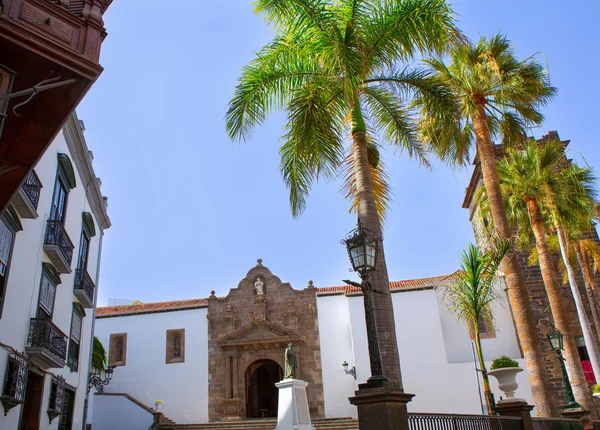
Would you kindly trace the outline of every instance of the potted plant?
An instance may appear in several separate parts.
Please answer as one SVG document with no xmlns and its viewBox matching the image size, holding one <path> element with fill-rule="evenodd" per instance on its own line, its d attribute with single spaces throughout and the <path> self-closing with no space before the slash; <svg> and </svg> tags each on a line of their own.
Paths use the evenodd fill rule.
<svg viewBox="0 0 600 430">
<path fill-rule="evenodd" d="M 501 356 L 493 361 L 490 370 L 487 374 L 494 376 L 498 381 L 498 387 L 505 393 L 506 397 L 505 401 L 521 400 L 515 398 L 514 393 L 518 386 L 516 379 L 516 375 L 523 370 L 516 361 L 506 356 Z"/>
<path fill-rule="evenodd" d="M 592 390 L 593 396 L 600 398 L 600 385 L 596 384 L 593 384 L 591 388 Z"/>
<path fill-rule="evenodd" d="M 158 399 L 159 400 L 155 400 L 155 409 L 157 412 L 160 411 L 162 404 L 163 403 L 162 400 Z"/>
</svg>

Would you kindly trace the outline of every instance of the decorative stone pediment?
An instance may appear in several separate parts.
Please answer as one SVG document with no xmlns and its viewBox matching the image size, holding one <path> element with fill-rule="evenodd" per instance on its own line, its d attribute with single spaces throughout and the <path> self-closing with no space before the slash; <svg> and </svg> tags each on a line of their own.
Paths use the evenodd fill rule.
<svg viewBox="0 0 600 430">
<path fill-rule="evenodd" d="M 289 328 L 266 320 L 257 319 L 216 340 L 216 344 L 224 348 L 240 347 L 244 349 L 258 349 L 281 348 L 290 343 L 303 343 L 307 337 L 298 332 Z"/>
</svg>

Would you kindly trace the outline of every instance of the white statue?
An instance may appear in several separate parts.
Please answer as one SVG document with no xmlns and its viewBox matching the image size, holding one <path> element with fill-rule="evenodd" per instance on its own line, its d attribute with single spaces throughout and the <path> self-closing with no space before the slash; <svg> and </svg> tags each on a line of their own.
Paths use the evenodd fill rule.
<svg viewBox="0 0 600 430">
<path fill-rule="evenodd" d="M 254 284 L 254 288 L 257 295 L 263 295 L 264 293 L 264 288 L 263 290 L 264 284 L 261 279 L 257 277 L 257 278 Z"/>
</svg>

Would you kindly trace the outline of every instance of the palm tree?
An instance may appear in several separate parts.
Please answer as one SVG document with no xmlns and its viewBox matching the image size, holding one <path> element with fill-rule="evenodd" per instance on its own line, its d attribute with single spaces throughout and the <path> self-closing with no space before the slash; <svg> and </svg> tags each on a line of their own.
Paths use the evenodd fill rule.
<svg viewBox="0 0 600 430">
<path fill-rule="evenodd" d="M 433 73 L 454 95 L 457 102 L 455 111 L 450 112 L 424 100 L 417 100 L 417 106 L 421 108 L 422 120 L 419 127 L 423 139 L 430 143 L 441 159 L 451 164 L 464 164 L 468 159 L 470 149 L 474 140 L 496 235 L 507 240 L 512 234 L 506 215 L 496 168 L 496 148 L 491 139 L 502 136 L 505 143 L 510 143 L 524 135 L 526 127 L 543 122 L 543 116 L 539 111 L 557 91 L 550 86 L 547 77 L 539 63 L 531 58 L 522 61 L 517 58 L 509 41 L 500 34 L 488 39 L 483 37 L 477 44 L 467 43 L 454 47 L 450 54 L 450 62 L 448 66 L 440 56 L 426 61 Z M 548 385 L 544 360 L 527 290 L 516 255 L 510 254 L 503 262 L 502 269 L 507 281 L 509 299 L 519 339 L 524 355 L 536 410 L 539 416 L 558 416 L 558 410 Z"/>
<path fill-rule="evenodd" d="M 600 317 L 597 304 L 595 290 L 595 285 L 592 276 L 592 272 L 597 272 L 600 268 L 600 245 L 597 241 L 584 238 L 583 234 L 588 232 L 584 230 L 583 232 L 579 234 L 576 240 L 572 242 L 574 250 L 576 254 L 577 260 L 582 272 L 586 289 L 586 293 L 593 318 L 597 336 L 600 340 Z M 596 377 L 600 379 L 600 374 Z"/>
<path fill-rule="evenodd" d="M 92 368 L 98 370 L 104 370 L 107 365 L 107 354 L 105 349 L 98 337 L 94 336 L 93 342 L 92 359 Z"/>
<path fill-rule="evenodd" d="M 484 252 L 472 244 L 462 253 L 461 271 L 456 280 L 438 287 L 442 300 L 450 312 L 454 313 L 458 320 L 466 322 L 472 329 L 474 335 L 479 366 L 482 373 L 484 392 L 488 414 L 494 414 L 494 405 L 482 349 L 479 323 L 482 318 L 487 324 L 493 324 L 494 303 L 500 299 L 494 287 L 494 281 L 501 262 L 510 249 L 510 242 L 505 240 L 493 241 L 494 245 Z"/>
<path fill-rule="evenodd" d="M 553 262 L 546 234 L 547 224 L 553 221 L 558 233 L 565 264 L 570 279 L 573 274 L 567 254 L 562 250 L 567 249 L 557 210 L 558 207 L 565 208 L 572 205 L 581 196 L 575 192 L 574 179 L 575 172 L 572 166 L 565 167 L 564 154 L 560 141 L 549 141 L 540 145 L 532 139 L 525 143 L 524 148 L 508 149 L 506 157 L 498 162 L 498 171 L 501 189 L 505 199 L 509 216 L 515 220 L 527 217 L 534 235 L 543 281 L 556 327 L 565 334 L 565 363 L 576 400 L 587 410 L 594 411 L 595 407 L 581 364 L 568 313 L 563 302 L 557 274 Z M 585 313 L 581 314 L 582 304 L 577 287 L 572 285 L 572 290 L 577 306 L 584 337 L 588 339 L 591 332 Z M 593 339 L 591 343 L 585 343 L 593 361 L 598 359 L 597 348 Z M 572 204 L 567 204 L 566 199 Z"/>
<path fill-rule="evenodd" d="M 275 36 L 242 71 L 226 116 L 226 129 L 232 140 L 247 140 L 253 129 L 262 124 L 268 114 L 283 109 L 288 116 L 280 151 L 280 167 L 284 181 L 289 190 L 292 214 L 297 217 L 305 208 L 305 200 L 313 184 L 321 178 L 330 179 L 344 171 L 344 161 L 349 153 L 352 161 L 358 216 L 362 226 L 382 236 L 371 173 L 375 163 L 369 153 L 379 155 L 376 147 L 368 144 L 368 138 L 381 137 L 387 143 L 426 163 L 426 155 L 411 121 L 411 111 L 404 101 L 419 92 L 425 100 L 441 109 L 446 102 L 446 92 L 422 70 L 397 67 L 410 60 L 417 54 L 444 50 L 450 42 L 459 38 L 451 9 L 444 0 L 390 0 L 383 2 L 352 0 L 257 0 L 255 9 L 274 28 Z M 373 287 L 383 292 L 373 298 L 384 375 L 392 381 L 401 384 L 398 350 L 385 256 L 379 241 L 377 267 L 370 279 Z M 351 148 L 344 145 L 344 138 L 350 132 L 352 136 Z"/>
</svg>

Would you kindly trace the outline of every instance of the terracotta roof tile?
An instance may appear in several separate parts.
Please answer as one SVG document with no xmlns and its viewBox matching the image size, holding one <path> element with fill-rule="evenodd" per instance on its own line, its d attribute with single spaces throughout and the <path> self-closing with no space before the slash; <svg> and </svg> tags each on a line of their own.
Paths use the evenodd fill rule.
<svg viewBox="0 0 600 430">
<path fill-rule="evenodd" d="M 104 307 L 98 307 L 96 310 L 96 316 L 100 318 L 106 317 L 123 316 L 129 315 L 173 311 L 180 310 L 201 308 L 208 306 L 208 299 L 204 298 L 196 299 L 149 303 L 142 303 L 127 305 Z M 393 291 L 404 289 L 434 286 L 442 282 L 452 279 L 457 275 L 458 271 L 448 275 L 410 280 L 394 281 L 390 282 L 390 289 Z M 347 294 L 360 293 L 360 288 L 351 286 L 333 286 L 316 288 L 318 295 L 334 294 L 338 294 L 342 293 Z"/>
<path fill-rule="evenodd" d="M 452 273 L 453 274 L 434 277 L 422 278 L 410 280 L 392 281 L 390 283 L 390 287 L 391 291 L 395 291 L 403 289 L 424 287 L 437 285 L 442 282 L 453 279 L 459 272 L 459 271 Z M 358 287 L 348 286 L 343 286 L 321 287 L 317 289 L 318 294 L 322 294 L 343 293 L 347 294 L 360 293 L 361 291 Z"/>
<path fill-rule="evenodd" d="M 103 307 L 98 307 L 96 310 L 96 316 L 101 317 L 136 314 L 143 313 L 149 313 L 170 311 L 174 310 L 191 309 L 206 307 L 209 301 L 206 298 L 199 299 L 181 300 L 164 302 L 144 303 L 117 306 Z"/>
</svg>

